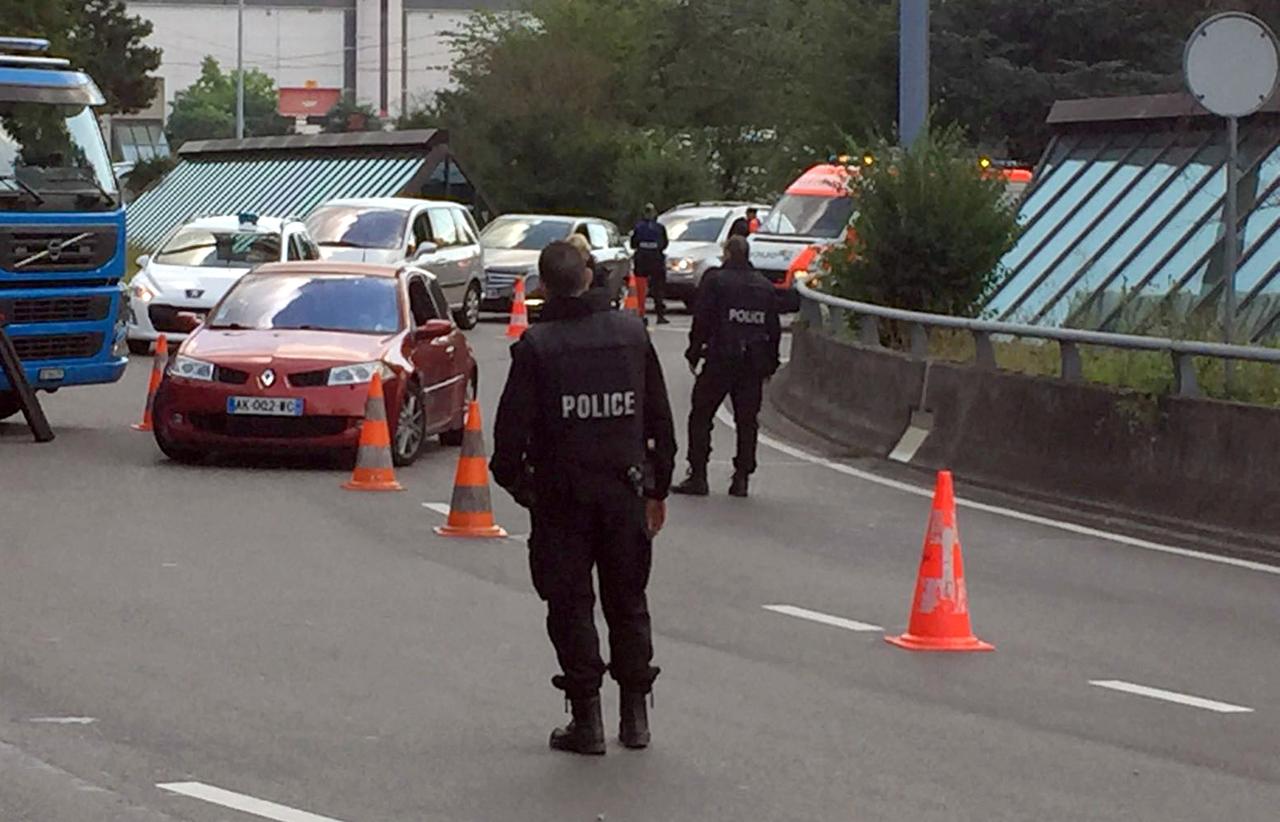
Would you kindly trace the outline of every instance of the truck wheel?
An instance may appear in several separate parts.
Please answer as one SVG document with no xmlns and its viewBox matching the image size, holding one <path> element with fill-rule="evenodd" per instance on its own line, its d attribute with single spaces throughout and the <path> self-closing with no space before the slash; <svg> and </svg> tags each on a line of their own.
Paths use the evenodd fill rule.
<svg viewBox="0 0 1280 822">
<path fill-rule="evenodd" d="M 8 392 L 0 392 L 0 421 L 17 414 L 20 410 L 20 404 L 16 393 Z"/>
</svg>

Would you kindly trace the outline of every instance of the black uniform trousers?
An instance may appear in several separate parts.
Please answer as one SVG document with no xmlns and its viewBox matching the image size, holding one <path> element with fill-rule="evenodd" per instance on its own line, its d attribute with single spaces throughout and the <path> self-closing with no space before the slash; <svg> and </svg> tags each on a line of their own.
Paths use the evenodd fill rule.
<svg viewBox="0 0 1280 822">
<path fill-rule="evenodd" d="M 591 500 L 538 500 L 531 511 L 530 564 L 534 588 L 547 604 L 547 629 L 563 673 L 552 681 L 572 699 L 597 694 L 607 669 L 623 689 L 648 693 L 659 670 L 651 665 L 653 655 L 650 620 L 645 591 L 650 574 L 652 549 L 645 522 L 645 501 L 620 483 L 620 491 L 593 494 Z M 607 667 L 601 657 L 594 615 L 593 567 L 599 575 L 601 605 L 609 630 L 610 663 Z"/>
<path fill-rule="evenodd" d="M 754 373 L 744 364 L 707 362 L 696 380 L 692 395 L 692 408 L 688 422 L 688 460 L 691 466 L 705 467 L 709 459 L 714 415 L 727 395 L 731 399 L 737 436 L 737 450 L 734 461 L 735 472 L 750 474 L 756 470 L 757 460 L 758 415 L 761 408 L 763 396 L 763 379 Z"/>
</svg>

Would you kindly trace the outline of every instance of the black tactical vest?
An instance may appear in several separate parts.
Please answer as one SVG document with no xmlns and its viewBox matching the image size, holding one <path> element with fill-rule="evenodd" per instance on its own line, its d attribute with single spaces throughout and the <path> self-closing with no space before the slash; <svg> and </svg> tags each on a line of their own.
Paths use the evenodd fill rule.
<svg viewBox="0 0 1280 822">
<path fill-rule="evenodd" d="M 774 287 L 764 276 L 751 269 L 721 269 L 717 274 L 717 326 L 708 352 L 711 359 L 739 362 L 760 357 L 764 349 L 770 346 L 768 321 L 770 312 L 776 312 L 776 297 Z"/>
<path fill-rule="evenodd" d="M 538 421 L 530 454 L 539 483 L 568 483 L 580 491 L 582 483 L 610 479 L 629 483 L 629 469 L 643 467 L 645 460 L 643 405 L 649 339 L 642 323 L 633 316 L 611 311 L 598 311 L 586 315 L 533 325 L 523 338 L 533 349 L 538 367 Z"/>
</svg>

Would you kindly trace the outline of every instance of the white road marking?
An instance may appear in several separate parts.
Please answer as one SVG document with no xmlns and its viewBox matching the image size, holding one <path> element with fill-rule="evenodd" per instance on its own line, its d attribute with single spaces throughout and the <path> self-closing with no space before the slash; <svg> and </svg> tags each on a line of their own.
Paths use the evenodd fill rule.
<svg viewBox="0 0 1280 822">
<path fill-rule="evenodd" d="M 884 627 L 856 621 L 790 605 L 775 604 L 761 606 L 766 610 L 857 632 L 884 632 Z"/>
<path fill-rule="evenodd" d="M 1166 545 L 1094 528 L 957 497 L 956 502 L 963 507 L 1088 537 L 1153 551 L 1280 576 L 1280 566 Z M 777 451 L 848 476 L 925 498 L 932 498 L 932 488 L 922 487 L 884 477 L 811 454 L 761 433 L 758 438 L 760 442 Z M 729 413 L 722 406 L 717 412 L 716 418 L 733 429 L 734 424 Z"/>
<path fill-rule="evenodd" d="M 1253 713 L 1252 708 L 1225 703 L 1213 700 L 1117 680 L 1093 680 L 1088 683 L 1098 687 L 1175 703 L 1221 713 Z"/>
<path fill-rule="evenodd" d="M 62 716 L 58 717 L 50 716 L 45 717 L 35 717 L 25 720 L 30 723 L 48 724 L 83 725 L 91 724 L 97 721 L 96 718 L 91 717 L 71 716 Z"/>
<path fill-rule="evenodd" d="M 278 822 L 341 822 L 331 817 L 322 816 L 198 782 L 160 783 L 156 786 L 163 790 L 201 800 L 235 810 Z"/>
</svg>

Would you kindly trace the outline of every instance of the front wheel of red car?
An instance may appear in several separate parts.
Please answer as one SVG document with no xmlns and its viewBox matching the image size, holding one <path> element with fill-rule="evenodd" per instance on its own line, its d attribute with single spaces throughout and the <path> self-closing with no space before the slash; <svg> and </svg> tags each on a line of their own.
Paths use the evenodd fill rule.
<svg viewBox="0 0 1280 822">
<path fill-rule="evenodd" d="M 203 452 L 199 450 L 181 446 L 174 443 L 167 435 L 164 424 L 159 424 L 154 429 L 154 438 L 158 447 L 165 456 L 172 461 L 183 464 L 195 464 L 201 462 L 204 456 Z"/>
<path fill-rule="evenodd" d="M 417 383 L 410 382 L 402 393 L 399 412 L 392 444 L 392 454 L 394 466 L 401 467 L 411 465 L 421 453 L 427 439 L 425 393 Z"/>
</svg>

